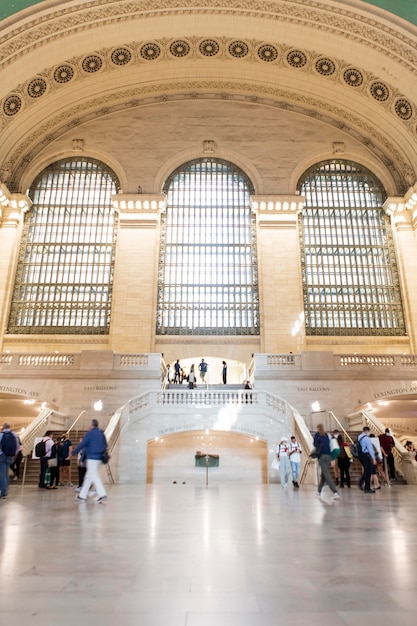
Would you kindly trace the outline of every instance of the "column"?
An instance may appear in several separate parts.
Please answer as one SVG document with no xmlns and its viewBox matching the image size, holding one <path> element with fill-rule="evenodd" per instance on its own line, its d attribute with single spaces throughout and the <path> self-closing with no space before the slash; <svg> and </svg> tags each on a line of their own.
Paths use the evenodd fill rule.
<svg viewBox="0 0 417 626">
<path fill-rule="evenodd" d="M 21 232 L 23 224 L 24 214 L 31 206 L 31 201 L 25 194 L 11 194 L 5 184 L 0 184 L 0 330 L 1 344 L 0 351 L 2 350 L 4 334 L 7 328 L 9 314 L 9 310 L 14 283 L 17 260 L 19 251 Z"/>
<path fill-rule="evenodd" d="M 409 349 L 412 354 L 417 353 L 417 283 L 416 279 L 417 273 L 417 182 L 404 197 L 389 197 L 384 205 L 384 209 L 391 218 L 392 229 L 395 240 L 400 277 L 400 281 L 407 332 L 410 340 Z"/>
<path fill-rule="evenodd" d="M 259 270 L 261 317 L 261 352 L 278 353 L 299 352 L 303 349 L 305 340 L 303 299 L 301 273 L 298 215 L 304 205 L 304 197 L 292 196 L 255 196 L 251 197 L 252 209 L 257 213 L 257 246 Z"/>
<path fill-rule="evenodd" d="M 153 352 L 154 348 L 158 261 L 160 212 L 165 206 L 165 195 L 119 194 L 112 198 L 119 219 L 112 307 L 110 337 L 110 349 L 116 352 Z"/>
</svg>

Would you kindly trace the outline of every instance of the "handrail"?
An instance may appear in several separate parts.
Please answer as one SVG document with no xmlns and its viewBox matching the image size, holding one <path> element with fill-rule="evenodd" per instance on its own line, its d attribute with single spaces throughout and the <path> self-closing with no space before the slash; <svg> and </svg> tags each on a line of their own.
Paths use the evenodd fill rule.
<svg viewBox="0 0 417 626">
<path fill-rule="evenodd" d="M 295 434 L 297 439 L 301 445 L 302 450 L 306 455 L 299 483 L 303 484 L 310 470 L 313 470 L 316 474 L 316 460 L 311 458 L 310 455 L 313 449 L 313 438 L 304 420 L 297 411 L 292 410 L 295 428 Z"/>
<path fill-rule="evenodd" d="M 333 418 L 336 422 L 344 434 L 345 438 L 349 439 L 352 445 L 354 442 L 352 438 L 351 438 L 341 423 L 336 416 L 332 411 L 329 411 L 329 417 Z"/>
<path fill-rule="evenodd" d="M 66 432 L 66 435 L 70 436 L 69 435 L 71 431 L 82 416 L 85 415 L 86 411 L 87 410 L 83 410 L 77 417 L 70 427 L 68 429 Z"/>
<path fill-rule="evenodd" d="M 43 409 L 27 428 L 20 438 L 22 445 L 22 455 L 25 456 L 29 454 L 33 448 L 36 437 L 42 437 L 44 434 L 51 417 L 54 415 L 64 419 L 64 415 L 51 409 Z"/>
</svg>

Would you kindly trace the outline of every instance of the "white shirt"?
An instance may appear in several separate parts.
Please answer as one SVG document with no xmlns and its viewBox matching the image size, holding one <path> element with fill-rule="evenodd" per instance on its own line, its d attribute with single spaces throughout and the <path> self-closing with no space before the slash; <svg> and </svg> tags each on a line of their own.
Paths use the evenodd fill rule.
<svg viewBox="0 0 417 626">
<path fill-rule="evenodd" d="M 290 456 L 290 460 L 297 463 L 300 463 L 301 459 L 301 449 L 300 445 L 297 441 L 295 442 L 290 441 L 289 447 L 289 451 L 293 453 L 288 456 Z"/>
</svg>

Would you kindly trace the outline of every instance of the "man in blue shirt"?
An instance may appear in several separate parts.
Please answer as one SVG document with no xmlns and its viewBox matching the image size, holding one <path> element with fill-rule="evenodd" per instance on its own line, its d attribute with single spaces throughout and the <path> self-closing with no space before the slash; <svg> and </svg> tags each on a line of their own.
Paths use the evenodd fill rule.
<svg viewBox="0 0 417 626">
<path fill-rule="evenodd" d="M 102 462 L 103 453 L 107 450 L 107 442 L 103 431 L 98 427 L 100 423 L 94 418 L 91 423 L 91 429 L 85 435 L 81 441 L 72 452 L 72 456 L 83 450 L 86 456 L 87 470 L 83 483 L 81 491 L 75 499 L 79 502 L 85 502 L 91 485 L 94 483 L 97 494 L 96 502 L 100 503 L 107 499 L 107 495 L 99 473 Z"/>
<path fill-rule="evenodd" d="M 4 423 L 2 431 L 0 434 L 0 498 L 6 498 L 9 484 L 9 478 L 8 474 L 9 468 L 13 461 L 19 449 L 19 442 L 16 434 L 10 430 L 10 426 L 8 423 Z M 8 441 L 6 445 L 6 437 Z"/>
<path fill-rule="evenodd" d="M 376 492 L 370 486 L 373 465 L 376 464 L 375 452 L 373 447 L 371 438 L 369 437 L 370 433 L 369 427 L 365 426 L 358 438 L 359 448 L 359 459 L 363 467 L 363 473 L 358 484 L 360 489 L 364 488 L 364 492 L 370 494 Z"/>
</svg>

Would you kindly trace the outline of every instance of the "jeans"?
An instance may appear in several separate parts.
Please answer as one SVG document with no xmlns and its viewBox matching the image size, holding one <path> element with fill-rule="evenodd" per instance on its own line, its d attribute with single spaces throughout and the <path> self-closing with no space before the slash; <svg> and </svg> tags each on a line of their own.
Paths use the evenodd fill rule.
<svg viewBox="0 0 417 626">
<path fill-rule="evenodd" d="M 298 462 L 292 461 L 290 458 L 290 460 L 292 475 L 293 482 L 297 482 L 298 480 L 299 473 L 300 469 L 300 462 Z"/>
<path fill-rule="evenodd" d="M 81 491 L 78 496 L 86 500 L 91 484 L 94 484 L 98 497 L 102 497 L 106 496 L 106 492 L 99 473 L 100 468 L 102 464 L 101 460 L 87 459 L 87 471 L 83 483 Z"/>
<path fill-rule="evenodd" d="M 281 485 L 284 487 L 287 485 L 291 472 L 290 460 L 289 460 L 288 456 L 281 455 L 279 459 Z"/>
<path fill-rule="evenodd" d="M 9 483 L 9 474 L 8 470 L 13 461 L 13 457 L 7 457 L 4 453 L 0 453 L 0 497 L 4 497 L 7 495 Z"/>
</svg>

